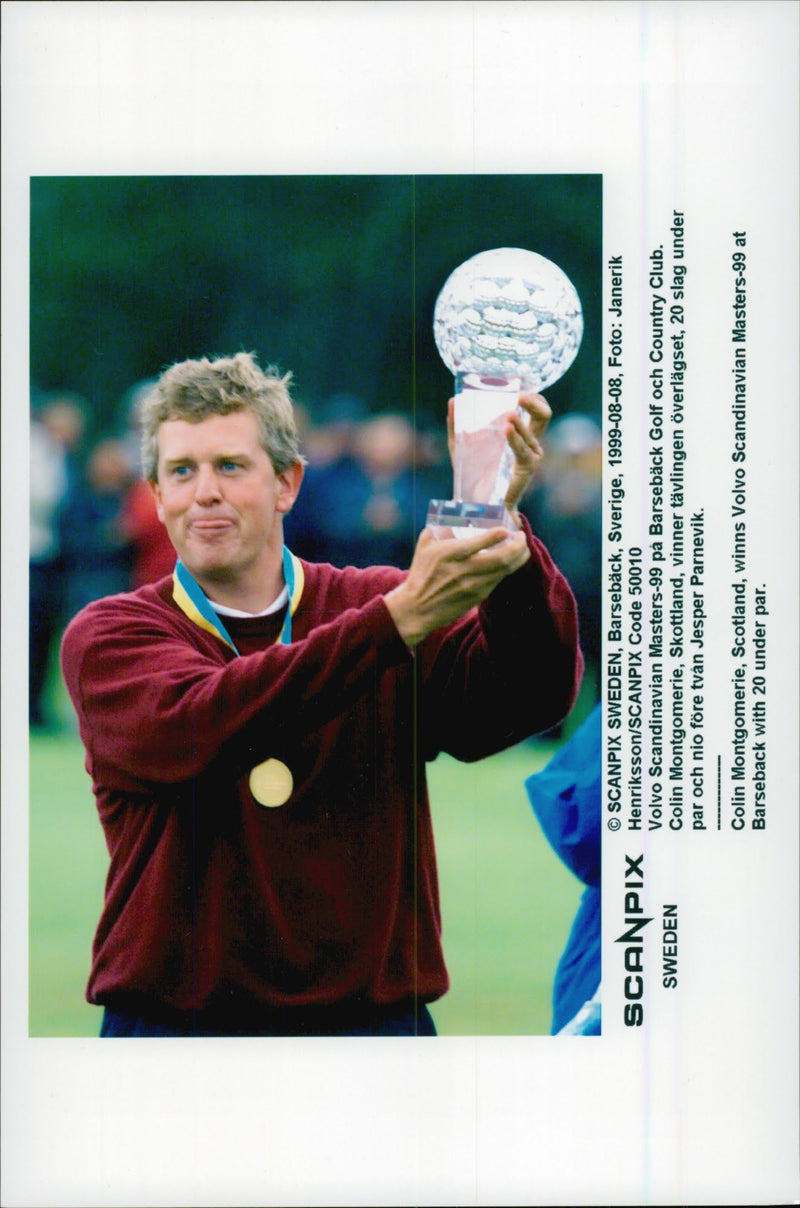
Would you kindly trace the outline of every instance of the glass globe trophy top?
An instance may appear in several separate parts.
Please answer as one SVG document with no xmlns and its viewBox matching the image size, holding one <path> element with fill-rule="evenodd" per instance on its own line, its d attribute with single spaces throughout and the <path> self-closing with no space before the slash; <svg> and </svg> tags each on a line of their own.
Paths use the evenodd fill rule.
<svg viewBox="0 0 800 1208">
<path fill-rule="evenodd" d="M 517 409 L 520 390 L 541 391 L 563 376 L 576 357 L 584 329 L 580 300 L 571 281 L 557 265 L 535 252 L 516 248 L 499 248 L 479 253 L 456 268 L 446 280 L 434 308 L 434 336 L 440 355 L 455 377 L 454 500 L 431 500 L 427 521 L 433 528 L 448 527 L 457 535 L 468 535 L 471 529 L 498 526 L 515 527 L 504 505 L 513 469 L 513 455 L 504 435 L 510 414 Z"/>
</svg>

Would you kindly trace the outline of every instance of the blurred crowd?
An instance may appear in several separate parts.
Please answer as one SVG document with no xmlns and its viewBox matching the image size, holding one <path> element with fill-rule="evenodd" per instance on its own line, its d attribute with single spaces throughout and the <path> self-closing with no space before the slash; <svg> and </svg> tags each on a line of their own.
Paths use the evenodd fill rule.
<svg viewBox="0 0 800 1208">
<path fill-rule="evenodd" d="M 90 409 L 81 397 L 66 391 L 33 397 L 30 448 L 30 669 L 29 720 L 32 727 L 45 729 L 54 721 L 47 713 L 47 689 L 57 641 L 66 622 L 90 600 L 150 583 L 172 572 L 176 556 L 157 515 L 151 489 L 141 476 L 137 417 L 140 403 L 154 382 L 134 384 L 120 403 L 117 426 L 99 439 L 86 441 Z M 414 426 L 404 413 L 372 413 L 357 396 L 338 393 L 313 408 L 297 405 L 306 465 L 303 489 L 284 526 L 287 545 L 300 557 L 341 566 L 392 565 L 408 567 L 431 500 L 452 496 L 452 473 L 447 451 L 444 415 L 440 428 Z M 575 414 L 554 419 L 547 433 L 548 453 L 540 479 L 522 507 L 574 589 L 581 617 L 582 643 L 590 674 L 596 674 L 600 656 L 601 436 L 599 427 L 588 417 Z"/>
</svg>

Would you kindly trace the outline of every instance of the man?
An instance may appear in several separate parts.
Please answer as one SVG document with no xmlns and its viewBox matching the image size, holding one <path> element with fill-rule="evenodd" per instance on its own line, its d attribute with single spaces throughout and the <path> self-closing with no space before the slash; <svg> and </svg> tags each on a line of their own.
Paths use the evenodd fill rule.
<svg viewBox="0 0 800 1208">
<path fill-rule="evenodd" d="M 303 470 L 287 382 L 243 353 L 228 359 L 183 362 L 166 371 L 143 411 L 143 465 L 178 556 L 174 577 L 91 605 L 71 623 L 63 641 L 62 668 L 78 717 L 111 861 L 86 997 L 104 1008 L 103 1035 L 435 1034 L 426 1005 L 446 992 L 448 979 L 441 948 L 437 878 L 424 764 L 443 750 L 468 761 L 498 751 L 559 720 L 573 703 L 581 672 L 574 601 L 566 583 L 525 523 L 513 536 L 495 529 L 461 541 L 422 532 L 409 572 L 385 567 L 355 570 L 299 561 L 283 547 L 282 522 L 300 490 Z M 522 400 L 531 422 L 509 421 L 508 438 L 517 460 L 506 503 L 513 510 L 536 465 L 549 408 L 532 394 Z"/>
</svg>

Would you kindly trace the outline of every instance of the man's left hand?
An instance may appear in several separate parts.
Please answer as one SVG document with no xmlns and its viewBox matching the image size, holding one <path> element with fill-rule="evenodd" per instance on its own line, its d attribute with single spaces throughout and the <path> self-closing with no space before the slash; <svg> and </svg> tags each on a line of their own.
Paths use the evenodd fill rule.
<svg viewBox="0 0 800 1208">
<path fill-rule="evenodd" d="M 509 512 L 516 515 L 516 506 L 530 484 L 544 456 L 543 448 L 540 442 L 553 413 L 544 396 L 534 392 L 524 392 L 519 395 L 518 401 L 522 416 L 516 411 L 509 413 L 505 436 L 514 454 L 514 468 L 504 503 Z M 455 459 L 454 399 L 450 398 L 448 409 L 448 444 L 451 460 Z"/>
<path fill-rule="evenodd" d="M 506 433 L 508 442 L 514 454 L 514 469 L 504 503 L 509 512 L 514 512 L 519 501 L 530 484 L 544 456 L 541 440 L 552 415 L 551 409 L 543 396 L 532 391 L 519 395 L 519 406 L 524 414 L 512 413 Z"/>
</svg>

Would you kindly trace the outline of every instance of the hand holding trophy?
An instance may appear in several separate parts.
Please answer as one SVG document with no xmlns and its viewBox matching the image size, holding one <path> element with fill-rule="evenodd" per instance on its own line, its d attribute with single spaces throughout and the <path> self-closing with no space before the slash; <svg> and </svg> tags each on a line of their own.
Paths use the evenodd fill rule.
<svg viewBox="0 0 800 1208">
<path fill-rule="evenodd" d="M 504 504 L 514 469 L 514 453 L 506 435 L 514 414 L 524 421 L 527 409 L 519 406 L 522 391 L 539 391 L 561 378 L 575 359 L 583 333 L 582 307 L 573 285 L 560 268 L 537 253 L 517 248 L 499 248 L 480 253 L 460 265 L 447 279 L 434 308 L 434 335 L 441 357 L 456 378 L 451 438 L 454 473 L 454 500 L 431 500 L 426 523 L 435 530 L 444 528 L 464 537 L 472 530 L 499 526 L 516 527 Z"/>
</svg>

